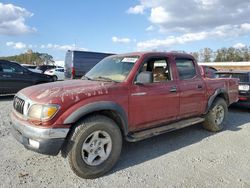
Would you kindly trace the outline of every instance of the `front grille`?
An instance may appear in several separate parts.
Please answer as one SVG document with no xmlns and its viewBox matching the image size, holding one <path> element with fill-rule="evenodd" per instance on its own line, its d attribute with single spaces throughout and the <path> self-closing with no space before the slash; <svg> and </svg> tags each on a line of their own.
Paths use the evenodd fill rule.
<svg viewBox="0 0 250 188">
<path fill-rule="evenodd" d="M 15 110 L 21 114 L 25 113 L 24 112 L 24 109 L 25 101 L 22 99 L 16 96 L 14 98 L 13 106 Z"/>
</svg>

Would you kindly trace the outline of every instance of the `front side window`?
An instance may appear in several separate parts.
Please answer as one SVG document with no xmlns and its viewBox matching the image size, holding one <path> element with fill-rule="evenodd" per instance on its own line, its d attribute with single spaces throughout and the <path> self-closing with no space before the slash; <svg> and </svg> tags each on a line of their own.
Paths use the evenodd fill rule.
<svg viewBox="0 0 250 188">
<path fill-rule="evenodd" d="M 171 75 L 169 70 L 169 64 L 165 58 L 154 58 L 149 60 L 145 63 L 140 71 L 141 72 L 145 71 L 150 72 L 152 72 L 153 80 L 154 84 L 155 83 L 170 81 L 171 79 Z"/>
<path fill-rule="evenodd" d="M 2 64 L 2 72 L 7 73 L 15 73 L 19 74 L 24 73 L 24 69 L 23 69 L 20 67 L 10 64 L 6 65 L 7 64 Z"/>
<path fill-rule="evenodd" d="M 182 80 L 191 79 L 195 77 L 196 75 L 196 71 L 195 66 L 192 60 L 188 59 L 176 59 L 176 65 L 179 76 L 180 79 Z"/>
<path fill-rule="evenodd" d="M 113 57 L 108 57 L 104 59 L 94 66 L 85 76 L 86 77 L 92 80 L 102 80 L 111 81 L 122 82 L 126 79 L 133 67 L 136 62 L 139 58 L 139 56 L 111 56 Z"/>
</svg>

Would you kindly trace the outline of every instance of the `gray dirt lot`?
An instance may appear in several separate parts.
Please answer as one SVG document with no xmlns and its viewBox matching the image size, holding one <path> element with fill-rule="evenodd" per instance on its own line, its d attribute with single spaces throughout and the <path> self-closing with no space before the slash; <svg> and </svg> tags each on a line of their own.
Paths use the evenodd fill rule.
<svg viewBox="0 0 250 188">
<path fill-rule="evenodd" d="M 93 180 L 87 180 L 79 178 L 72 173 L 65 159 L 60 156 L 52 157 L 38 154 L 23 148 L 10 134 L 10 121 L 9 114 L 11 110 L 12 101 L 12 97 L 0 97 L 0 187 L 105 187 L 200 187 L 250 187 L 250 115 L 249 110 L 238 108 L 230 108 L 227 126 L 225 130 L 216 134 L 210 133 L 202 129 L 199 125 L 187 128 L 135 143 L 125 143 L 122 154 L 118 163 L 112 171 L 104 177 Z"/>
</svg>

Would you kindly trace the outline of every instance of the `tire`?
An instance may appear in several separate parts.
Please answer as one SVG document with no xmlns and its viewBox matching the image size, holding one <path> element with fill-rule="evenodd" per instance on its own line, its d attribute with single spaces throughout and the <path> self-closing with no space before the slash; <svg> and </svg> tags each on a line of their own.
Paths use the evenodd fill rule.
<svg viewBox="0 0 250 188">
<path fill-rule="evenodd" d="M 216 98 L 212 105 L 209 111 L 206 115 L 205 117 L 205 121 L 203 123 L 203 128 L 207 129 L 208 131 L 215 132 L 221 131 L 224 127 L 225 122 L 227 117 L 228 112 L 228 108 L 225 100 L 221 98 L 218 98 L 217 100 Z"/>
<path fill-rule="evenodd" d="M 111 169 L 115 165 L 119 158 L 121 152 L 122 146 L 122 135 L 120 130 L 117 124 L 111 119 L 105 116 L 101 115 L 97 115 L 93 116 L 90 116 L 79 122 L 74 129 L 71 134 L 68 141 L 67 148 L 67 158 L 70 166 L 74 173 L 80 177 L 84 178 L 91 179 L 97 178 L 103 175 Z"/>
<path fill-rule="evenodd" d="M 59 80 L 58 79 L 58 78 L 55 74 L 53 77 L 54 82 L 55 81 Z"/>
</svg>

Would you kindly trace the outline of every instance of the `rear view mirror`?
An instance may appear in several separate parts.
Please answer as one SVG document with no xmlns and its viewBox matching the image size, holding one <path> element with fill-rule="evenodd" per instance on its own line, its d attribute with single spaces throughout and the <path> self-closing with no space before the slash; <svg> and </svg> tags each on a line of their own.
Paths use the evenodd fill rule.
<svg viewBox="0 0 250 188">
<path fill-rule="evenodd" d="M 139 73 L 136 79 L 135 84 L 141 85 L 140 84 L 152 83 L 153 81 L 153 76 L 152 72 L 146 71 Z"/>
</svg>

